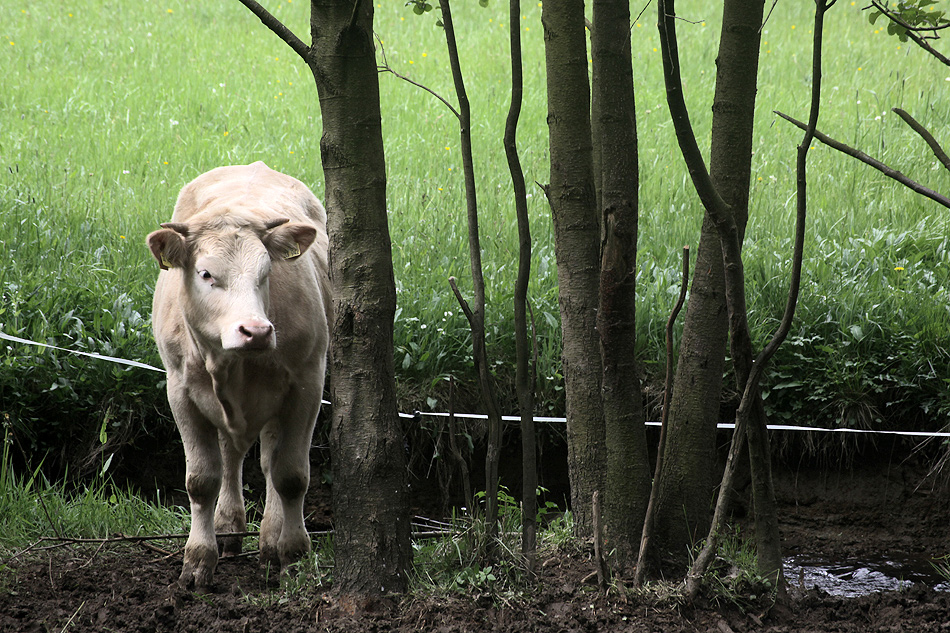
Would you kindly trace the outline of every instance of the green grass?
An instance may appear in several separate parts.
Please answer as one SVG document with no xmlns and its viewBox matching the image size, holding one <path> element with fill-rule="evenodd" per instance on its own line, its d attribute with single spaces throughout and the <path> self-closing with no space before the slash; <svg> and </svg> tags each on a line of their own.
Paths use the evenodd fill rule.
<svg viewBox="0 0 950 633">
<path fill-rule="evenodd" d="M 20 475 L 15 472 L 11 455 L 13 443 L 10 430 L 5 424 L 0 461 L 0 556 L 4 556 L 45 539 L 106 539 L 117 535 L 132 536 L 187 533 L 188 515 L 184 508 L 165 504 L 160 497 L 151 502 L 132 491 L 114 486 L 110 479 L 101 475 L 78 487 L 73 487 L 61 482 L 52 482 L 45 477 L 39 466 L 32 472 Z"/>
<path fill-rule="evenodd" d="M 148 326 L 151 288 L 158 270 L 144 245 L 144 236 L 169 216 L 179 187 L 199 173 L 218 165 L 262 160 L 307 182 L 322 196 L 317 93 L 306 66 L 238 2 L 73 2 L 13 0 L 0 8 L 4 84 L 0 104 L 0 329 L 35 340 L 159 364 Z M 773 417 L 804 423 L 942 427 L 950 415 L 948 249 L 950 214 L 862 165 L 817 143 L 809 156 L 809 237 L 800 310 L 788 344 L 774 361 L 768 400 Z M 468 328 L 447 286 L 450 274 L 470 288 L 457 122 L 436 98 L 386 73 L 380 79 L 399 314 L 395 325 L 396 367 L 405 405 L 445 410 L 444 375 L 472 378 Z M 828 14 L 821 129 L 944 192 L 950 191 L 950 175 L 938 168 L 926 146 L 888 109 L 902 106 L 940 137 L 950 114 L 948 72 L 921 52 L 868 24 L 859 4 L 843 3 Z M 759 342 L 768 338 L 784 303 L 794 206 L 794 159 L 801 132 L 772 115 L 774 108 L 806 119 L 810 77 L 811 3 L 778 3 L 764 28 L 752 188 L 752 214 L 745 248 L 752 327 Z M 18 436 L 38 451 L 80 452 L 98 432 L 104 416 L 132 438 L 169 429 L 160 375 L 17 345 L 3 345 L 0 361 L 0 411 L 9 415 Z M 675 145 L 662 85 L 654 7 L 632 29 L 640 138 L 641 204 L 638 329 L 640 357 L 650 373 L 663 366 L 662 328 L 677 292 L 680 248 L 697 242 L 701 210 Z M 499 1 L 484 9 L 469 1 L 453 8 L 474 122 L 473 132 L 486 272 L 490 350 L 512 409 L 508 379 L 513 372 L 512 301 L 517 246 L 513 208 L 501 140 L 508 99 L 507 8 Z M 533 277 L 529 291 L 541 339 L 539 413 L 562 413 L 556 280 L 549 211 L 539 188 L 532 186 L 528 202 L 534 240 Z M 454 101 L 444 39 L 432 13 L 419 18 L 401 2 L 377 2 L 376 30 L 390 66 Z M 698 138 L 708 140 L 720 10 L 696 0 L 678 6 L 686 92 Z M 528 182 L 547 182 L 548 163 L 541 9 L 533 2 L 524 6 L 525 102 L 518 142 Z M 272 0 L 264 4 L 308 40 L 309 3 Z"/>
</svg>

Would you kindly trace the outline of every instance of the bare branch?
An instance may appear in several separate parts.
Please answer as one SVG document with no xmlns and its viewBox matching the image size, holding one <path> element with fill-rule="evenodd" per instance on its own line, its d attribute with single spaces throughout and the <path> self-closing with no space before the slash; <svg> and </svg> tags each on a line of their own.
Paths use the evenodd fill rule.
<svg viewBox="0 0 950 633">
<path fill-rule="evenodd" d="M 643 14 L 649 7 L 650 3 L 651 5 L 652 0 L 648 0 L 646 4 L 643 7 L 640 12 L 636 17 L 636 19 L 632 21 L 632 24 L 638 23 Z"/>
<path fill-rule="evenodd" d="M 679 146 L 695 188 L 706 210 L 718 223 L 731 215 L 729 206 L 722 198 L 713 184 L 691 125 L 683 91 L 675 27 L 677 17 L 673 8 L 673 0 L 658 0 L 658 28 L 660 36 L 667 98 Z"/>
<path fill-rule="evenodd" d="M 907 33 L 908 37 L 914 41 L 919 46 L 929 53 L 939 61 L 945 65 L 950 66 L 950 58 L 944 55 L 931 46 L 926 40 L 914 32 L 908 31 Z"/>
<path fill-rule="evenodd" d="M 950 170 L 950 158 L 929 131 L 924 128 L 921 124 L 908 113 L 900 108 L 891 108 L 899 116 L 916 132 L 922 137 L 934 153 L 936 157 L 943 165 L 948 170 Z"/>
<path fill-rule="evenodd" d="M 814 135 L 819 141 L 872 167 L 909 188 L 919 194 L 931 199 L 945 207 L 950 208 L 950 198 L 934 191 L 918 183 L 896 170 L 858 150 L 836 140 L 816 130 Z M 806 125 L 783 113 L 775 111 L 776 114 L 804 130 Z"/>
<path fill-rule="evenodd" d="M 397 78 L 407 82 L 431 94 L 439 100 L 459 119 L 461 119 L 461 114 L 455 107 L 439 94 L 426 86 L 414 80 L 395 71 L 389 64 L 386 56 L 385 49 L 380 39 L 377 34 L 376 38 L 379 45 L 383 60 L 382 64 L 377 65 L 377 71 L 381 73 L 386 72 L 393 74 Z"/>
<path fill-rule="evenodd" d="M 262 23 L 266 26 L 296 52 L 304 61 L 308 61 L 311 50 L 311 47 L 307 45 L 301 40 L 287 27 L 257 2 L 254 0 L 238 0 L 260 19 Z"/>
<path fill-rule="evenodd" d="M 461 294 L 457 286 L 456 279 L 453 275 L 448 280 L 450 286 L 457 299 L 458 302 L 466 317 L 469 320 L 470 324 L 474 317 L 472 310 L 467 302 Z"/>
</svg>

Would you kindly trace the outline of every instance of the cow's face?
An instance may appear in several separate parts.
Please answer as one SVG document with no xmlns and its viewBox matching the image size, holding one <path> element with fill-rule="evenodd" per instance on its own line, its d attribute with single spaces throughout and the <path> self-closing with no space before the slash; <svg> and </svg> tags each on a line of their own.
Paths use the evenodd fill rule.
<svg viewBox="0 0 950 633">
<path fill-rule="evenodd" d="M 286 218 L 258 224 L 231 225 L 221 222 L 200 224 L 182 223 L 163 223 L 163 228 L 150 234 L 147 239 L 150 249 L 163 269 L 180 269 L 183 286 L 182 306 L 186 322 L 193 335 L 206 346 L 227 351 L 257 351 L 273 349 L 276 345 L 276 335 L 273 323 L 268 319 L 272 259 L 294 259 L 307 250 L 315 238 L 316 228 L 304 223 L 289 223 Z"/>
</svg>

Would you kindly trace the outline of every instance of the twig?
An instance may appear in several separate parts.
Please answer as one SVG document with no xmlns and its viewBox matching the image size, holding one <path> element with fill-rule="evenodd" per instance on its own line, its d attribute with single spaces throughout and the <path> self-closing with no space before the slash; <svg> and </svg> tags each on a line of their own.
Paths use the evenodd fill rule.
<svg viewBox="0 0 950 633">
<path fill-rule="evenodd" d="M 382 64 L 377 65 L 377 72 L 387 72 L 402 80 L 407 82 L 431 94 L 439 100 L 459 119 L 461 119 L 461 115 L 458 110 L 444 98 L 433 90 L 422 84 L 414 80 L 395 71 L 389 64 L 383 44 L 381 39 L 376 35 L 376 39 L 379 45 L 383 62 Z"/>
<path fill-rule="evenodd" d="M 594 491 L 592 498 L 593 524 L 594 538 L 594 560 L 598 587 L 603 592 L 607 592 L 608 572 L 603 550 L 604 549 L 602 524 L 601 517 L 601 504 L 599 495 L 599 491 Z"/>
<path fill-rule="evenodd" d="M 823 143 L 870 166 L 914 191 L 950 209 L 950 198 L 924 186 L 909 178 L 900 172 L 873 158 L 861 151 L 851 147 L 816 130 L 813 136 Z M 775 111 L 776 114 L 805 131 L 807 125 L 779 111 Z"/>
<path fill-rule="evenodd" d="M 888 9 L 886 5 L 882 4 L 876 0 L 871 0 L 872 7 L 873 6 L 890 20 L 907 30 L 909 35 L 919 33 L 935 33 L 927 39 L 939 39 L 938 31 L 948 28 L 950 24 L 923 26 L 914 26 L 904 20 L 897 14 Z"/>
<path fill-rule="evenodd" d="M 637 23 L 645 12 L 649 6 L 651 4 L 652 0 L 648 0 L 639 13 L 633 23 Z"/>
<path fill-rule="evenodd" d="M 89 559 L 77 569 L 83 569 L 89 566 L 98 556 L 105 546 L 107 544 L 104 542 L 99 544 L 99 546 Z"/>
<path fill-rule="evenodd" d="M 891 110 L 903 119 L 929 146 L 938 160 L 942 163 L 945 169 L 950 170 L 950 158 L 943 149 L 930 132 L 913 117 L 903 109 L 895 107 Z"/>
<path fill-rule="evenodd" d="M 63 633 L 69 628 L 84 606 L 87 601 L 83 601 L 80 605 L 67 621 L 61 630 L 61 633 Z"/>
<path fill-rule="evenodd" d="M 270 13 L 262 6 L 254 0 L 238 0 L 243 4 L 266 26 L 282 40 L 292 48 L 304 61 L 308 61 L 311 53 L 311 47 L 307 45 L 301 40 L 286 26 Z"/>
</svg>

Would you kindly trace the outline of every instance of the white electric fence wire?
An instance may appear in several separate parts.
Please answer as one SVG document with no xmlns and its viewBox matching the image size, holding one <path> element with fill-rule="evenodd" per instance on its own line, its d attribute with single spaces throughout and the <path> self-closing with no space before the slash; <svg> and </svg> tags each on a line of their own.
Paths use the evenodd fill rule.
<svg viewBox="0 0 950 633">
<path fill-rule="evenodd" d="M 164 369 L 158 368 L 141 362 L 108 356 L 95 353 L 72 350 L 26 339 L 10 335 L 0 332 L 0 339 L 23 344 L 33 345 L 98 359 L 120 364 L 156 371 L 164 373 Z"/>
<path fill-rule="evenodd" d="M 866 434 L 885 434 L 911 437 L 942 438 L 950 438 L 950 432 L 902 431 L 841 428 L 825 428 L 791 425 L 780 425 L 770 424 L 767 428 L 774 431 L 793 431 Z M 88 352 L 72 350 L 13 336 L 0 331 L 0 339 L 22 344 L 33 345 L 129 366 L 165 373 L 165 370 L 141 362 Z M 416 419 L 422 416 L 447 418 L 450 414 L 446 412 L 420 412 L 411 413 L 398 413 L 401 418 Z M 566 423 L 566 417 L 550 417 L 541 416 L 533 418 L 536 422 L 547 423 Z M 488 416 L 484 414 L 454 413 L 455 417 L 476 420 L 487 420 Z M 520 416 L 501 416 L 504 422 L 520 422 Z M 718 423 L 718 429 L 734 429 L 735 423 Z M 660 422 L 647 421 L 646 426 L 660 426 Z M 323 405 L 331 405 L 325 399 Z"/>
</svg>

